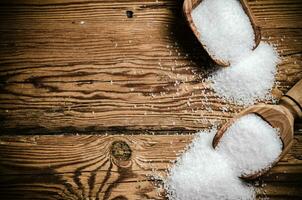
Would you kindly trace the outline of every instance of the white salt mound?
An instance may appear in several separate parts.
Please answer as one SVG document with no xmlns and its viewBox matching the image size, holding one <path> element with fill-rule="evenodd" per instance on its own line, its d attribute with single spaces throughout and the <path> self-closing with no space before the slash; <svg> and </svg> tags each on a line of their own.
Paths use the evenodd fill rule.
<svg viewBox="0 0 302 200">
<path fill-rule="evenodd" d="M 208 199 L 206 200 L 235 199 L 255 199 L 254 189 L 246 184 L 240 179 L 237 176 L 235 171 L 230 166 L 227 159 L 212 148 L 212 140 L 217 130 L 213 130 L 209 132 L 200 132 L 188 149 L 177 161 L 177 162 L 170 171 L 167 179 L 164 184 L 170 200 L 201 200 Z"/>
<path fill-rule="evenodd" d="M 238 0 L 203 0 L 192 12 L 193 21 L 200 35 L 200 40 L 204 45 L 206 50 L 215 58 L 230 63 L 230 66 L 219 70 L 210 78 L 213 88 L 218 95 L 226 100 L 242 105 L 250 105 L 257 101 L 268 99 L 270 96 L 271 89 L 274 83 L 274 78 L 276 71 L 276 66 L 278 62 L 278 54 L 271 46 L 263 42 L 254 50 L 252 50 L 255 44 L 254 39 L 254 32 L 250 21 Z"/>
<path fill-rule="evenodd" d="M 215 58 L 222 61 L 227 62 L 233 62 L 237 60 L 244 55 L 248 54 L 253 48 L 255 44 L 254 39 L 255 38 L 253 29 L 251 23 L 249 19 L 238 0 L 203 0 L 192 12 L 192 16 L 193 22 L 197 29 L 200 34 L 200 41 L 205 45 L 205 49 Z"/>
<path fill-rule="evenodd" d="M 231 101 L 241 105 L 248 105 L 252 104 L 257 101 L 264 100 L 268 98 L 275 79 L 276 67 L 279 59 L 276 51 L 267 43 L 261 42 L 257 48 L 248 55 L 236 63 L 226 68 L 222 68 L 215 72 L 209 80 L 212 82 L 212 86 L 216 93 L 221 97 L 229 101 Z"/>
<path fill-rule="evenodd" d="M 254 114 L 250 114 L 240 118 L 230 127 L 222 138 L 216 150 L 213 149 L 212 144 L 213 137 L 216 133 L 216 129 L 206 132 L 199 132 L 186 152 L 179 158 L 174 166 L 170 170 L 167 179 L 163 182 L 167 193 L 167 197 L 171 200 L 248 200 L 255 199 L 255 192 L 253 187 L 245 183 L 238 177 L 242 175 L 257 172 L 270 166 L 276 159 L 280 155 L 282 147 L 282 143 L 278 135 L 277 130 L 273 129 L 269 124 Z"/>
<path fill-rule="evenodd" d="M 240 118 L 227 129 L 220 141 L 217 147 L 217 151 L 224 156 L 229 158 L 233 166 L 239 174 L 237 175 L 244 175 L 253 174 L 269 167 L 278 157 L 281 153 L 283 145 L 277 130 L 272 127 L 265 121 L 260 117 L 254 114 L 249 114 Z"/>
</svg>

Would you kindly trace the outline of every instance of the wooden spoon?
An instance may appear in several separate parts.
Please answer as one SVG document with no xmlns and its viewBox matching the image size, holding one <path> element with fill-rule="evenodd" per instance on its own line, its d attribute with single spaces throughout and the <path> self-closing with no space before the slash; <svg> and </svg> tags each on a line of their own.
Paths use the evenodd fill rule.
<svg viewBox="0 0 302 200">
<path fill-rule="evenodd" d="M 197 29 L 193 21 L 191 14 L 194 8 L 195 8 L 203 1 L 201 0 L 184 0 L 183 7 L 183 12 L 185 16 L 187 22 L 192 30 L 194 34 L 197 38 L 201 44 L 204 48 L 206 51 L 205 45 L 201 42 L 200 38 L 200 34 Z M 253 29 L 254 30 L 255 40 L 255 46 L 252 48 L 254 49 L 259 45 L 261 38 L 261 34 L 260 29 L 255 23 L 256 20 L 251 11 L 246 0 L 240 0 L 240 2 L 245 12 L 249 18 Z M 216 59 L 215 57 L 208 52 L 209 56 L 219 65 L 224 66 L 229 66 L 230 63 L 229 62 L 225 62 L 221 60 Z"/>
<path fill-rule="evenodd" d="M 220 140 L 225 132 L 236 120 L 244 115 L 254 113 L 261 117 L 273 127 L 279 129 L 279 133 L 283 144 L 282 152 L 276 160 L 271 166 L 278 162 L 289 150 L 291 146 L 293 141 L 294 125 L 294 118 L 302 118 L 302 78 L 298 83 L 287 92 L 281 99 L 279 105 L 264 105 L 266 104 L 252 106 L 244 110 L 238 115 L 234 118 L 222 126 L 218 131 L 213 139 L 213 143 L 212 144 L 214 148 L 217 146 Z M 246 175 L 241 178 L 252 179 L 256 178 L 267 172 L 270 169 L 265 169 L 257 173 Z"/>
</svg>

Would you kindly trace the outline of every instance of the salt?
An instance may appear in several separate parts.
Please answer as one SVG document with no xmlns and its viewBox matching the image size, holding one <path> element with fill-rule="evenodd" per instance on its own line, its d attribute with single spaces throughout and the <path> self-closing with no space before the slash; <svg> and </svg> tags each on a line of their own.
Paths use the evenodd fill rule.
<svg viewBox="0 0 302 200">
<path fill-rule="evenodd" d="M 167 197 L 171 200 L 201 200 L 205 199 L 209 200 L 230 199 L 254 199 L 255 196 L 253 187 L 246 184 L 239 178 L 238 178 L 226 159 L 211 147 L 213 137 L 217 130 L 214 129 L 209 132 L 200 132 L 192 143 L 187 151 L 179 158 L 174 166 L 170 169 L 168 178 L 164 182 L 164 186 L 167 192 Z"/>
<path fill-rule="evenodd" d="M 203 0 L 192 12 L 193 21 L 200 35 L 200 39 L 206 50 L 215 58 L 231 64 L 230 67 L 222 68 L 212 74 L 208 80 L 212 83 L 212 87 L 217 94 L 225 100 L 233 102 L 237 104 L 247 106 L 259 101 L 265 100 L 271 98 L 270 93 L 275 80 L 276 67 L 278 63 L 279 59 L 278 53 L 274 49 L 274 48 L 265 42 L 261 42 L 255 50 L 252 50 L 255 44 L 254 39 L 255 38 L 252 26 L 247 16 L 238 0 Z"/>
<path fill-rule="evenodd" d="M 219 69 L 219 70 L 213 73 L 209 80 L 212 84 L 212 87 L 218 95 L 226 100 L 234 102 L 240 105 L 250 105 L 257 101 L 264 100 L 268 98 L 274 83 L 275 79 L 276 67 L 278 63 L 279 59 L 278 54 L 270 45 L 262 41 L 257 48 L 252 52 L 241 60 L 235 63 L 228 67 Z"/>
<path fill-rule="evenodd" d="M 230 127 L 222 138 L 215 151 L 212 146 L 212 142 L 213 138 L 216 133 L 216 128 L 209 131 L 199 132 L 185 153 L 180 157 L 169 171 L 168 176 L 164 182 L 164 186 L 167 192 L 167 197 L 171 200 L 201 200 L 205 199 L 210 200 L 229 199 L 227 200 L 235 199 L 246 200 L 255 199 L 255 191 L 253 187 L 244 182 L 238 177 L 243 174 L 247 174 L 257 172 L 271 165 L 281 153 L 282 144 L 277 131 L 259 117 L 253 114 L 249 114 L 240 118 Z"/>
<path fill-rule="evenodd" d="M 203 44 L 205 48 L 213 57 L 226 63 L 232 62 L 237 60 L 244 55 L 249 53 L 255 45 L 255 35 L 250 21 L 238 0 L 203 0 L 192 12 L 192 16 L 193 22 L 200 34 L 200 40 Z"/>
<path fill-rule="evenodd" d="M 272 127 L 265 121 L 260 117 L 254 114 L 249 114 L 240 118 L 227 129 L 217 146 L 217 151 L 230 159 L 234 167 L 239 174 L 240 175 L 245 175 L 254 174 L 270 167 L 273 162 L 277 159 L 280 154 L 282 150 L 283 145 L 281 141 L 277 130 Z"/>
</svg>

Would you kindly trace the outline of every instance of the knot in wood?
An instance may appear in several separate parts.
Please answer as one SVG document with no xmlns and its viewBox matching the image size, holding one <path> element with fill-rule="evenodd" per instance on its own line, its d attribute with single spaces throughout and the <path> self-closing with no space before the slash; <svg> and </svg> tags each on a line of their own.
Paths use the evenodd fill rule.
<svg viewBox="0 0 302 200">
<path fill-rule="evenodd" d="M 126 14 L 127 18 L 132 18 L 134 13 L 132 12 L 134 11 L 128 10 L 127 9 Z"/>
<path fill-rule="evenodd" d="M 127 198 L 121 195 L 119 196 L 118 196 L 112 199 L 113 200 L 129 200 Z"/>
<path fill-rule="evenodd" d="M 132 152 L 131 149 L 128 144 L 124 141 L 114 141 L 111 146 L 111 155 L 118 161 L 128 161 L 131 157 Z"/>
</svg>

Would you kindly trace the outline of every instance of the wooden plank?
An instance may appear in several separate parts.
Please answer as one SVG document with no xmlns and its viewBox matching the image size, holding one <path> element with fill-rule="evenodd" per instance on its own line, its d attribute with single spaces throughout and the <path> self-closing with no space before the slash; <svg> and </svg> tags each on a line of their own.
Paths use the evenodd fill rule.
<svg viewBox="0 0 302 200">
<path fill-rule="evenodd" d="M 166 177 L 166 170 L 177 156 L 181 154 L 192 139 L 191 135 L 166 135 L 150 136 L 146 135 L 134 136 L 129 135 L 103 136 L 97 135 L 91 136 L 61 135 L 53 136 L 46 135 L 42 136 L 0 136 L 0 199 L 7 199 L 54 199 L 153 199 L 164 199 L 162 189 L 155 185 L 161 184 L 161 180 L 157 178 L 153 179 L 154 175 Z M 258 188 L 259 197 L 264 195 L 273 199 L 288 198 L 286 199 L 302 198 L 301 184 L 302 180 L 302 134 L 298 132 L 295 137 L 294 144 L 289 154 L 284 158 L 266 175 L 252 183 Z M 124 141 L 127 145 L 118 146 Z"/>
<path fill-rule="evenodd" d="M 208 85 L 202 81 L 209 73 L 211 64 L 185 23 L 181 13 L 181 1 L 168 0 L 162 1 L 125 1 L 111 2 L 79 0 L 75 1 L 32 1 L 4 1 L 0 3 L 0 49 L 0 120 L 0 131 L 8 133 L 49 133 L 84 132 L 89 133 L 110 130 L 135 130 L 148 129 L 156 131 L 161 130 L 195 130 L 208 127 L 214 123 L 221 123 L 242 109 L 242 107 L 223 102 L 216 96 Z M 302 75 L 302 36 L 300 16 L 302 3 L 297 0 L 288 1 L 280 0 L 278 1 L 251 1 L 250 4 L 262 29 L 264 39 L 277 45 L 282 58 L 277 75 L 278 89 L 285 93 Z M 133 10 L 134 18 L 126 18 L 125 10 Z"/>
<path fill-rule="evenodd" d="M 51 30 L 46 29 L 39 33 L 34 30 L 29 30 L 25 33 L 12 31 L 3 35 L 12 38 L 5 38 L 1 41 L 2 45 L 1 50 L 2 55 L 1 62 L 0 81 L 3 83 L 42 83 L 55 82 L 62 83 L 77 82 L 80 84 L 93 84 L 93 82 L 108 82 L 118 83 L 127 81 L 130 88 L 130 82 L 134 85 L 143 82 L 158 83 L 160 84 L 177 81 L 186 82 L 201 81 L 199 75 L 203 77 L 209 73 L 207 69 L 209 63 L 205 61 L 202 52 L 198 45 L 190 41 L 190 32 L 181 33 L 180 37 L 188 38 L 182 41 L 170 37 L 166 40 L 160 36 L 161 27 L 158 27 L 154 30 L 148 30 L 153 34 L 158 37 L 153 40 L 145 40 L 145 34 L 137 35 L 132 35 L 122 38 L 118 41 L 110 40 L 111 36 L 101 32 L 97 34 L 89 32 L 80 34 L 76 32 L 77 29 L 71 30 L 66 33 L 66 28 Z M 276 45 L 284 65 L 290 70 L 301 63 L 302 30 L 298 29 L 262 29 L 262 33 L 264 40 Z M 81 38 L 77 38 L 82 42 L 75 43 L 76 36 Z M 98 30 L 111 29 L 104 26 Z M 193 63 L 194 59 L 199 59 L 199 62 Z M 193 47 L 196 48 L 194 52 L 189 49 Z M 46 41 L 42 44 L 38 44 L 39 42 Z M 287 82 L 284 79 L 279 81 Z M 293 75 L 286 73 L 290 77 Z M 71 59 L 76 56 L 77 59 Z M 99 51 L 95 50 L 99 47 Z"/>
<path fill-rule="evenodd" d="M 260 25 L 261 23 L 261 27 L 278 28 L 290 27 L 293 28 L 300 28 L 302 27 L 301 19 L 300 21 L 302 14 L 302 6 L 301 1 L 291 0 L 288 1 L 280 0 L 254 1 L 250 0 L 249 4 L 251 7 L 253 13 L 256 17 L 257 20 Z"/>
<path fill-rule="evenodd" d="M 209 86 L 201 81 L 209 74 L 211 63 L 184 22 L 181 12 L 182 1 L 163 0 L 121 0 L 113 2 L 84 0 L 29 0 L 25 2 L 21 0 L 2 0 L 0 6 L 0 134 L 57 133 L 72 133 L 77 132 L 95 134 L 150 134 L 138 136 L 99 136 L 0 136 L 0 199 L 163 199 L 163 191 L 155 189 L 160 180 L 153 180 L 147 175 L 154 174 L 153 170 L 165 176 L 165 171 L 191 140 L 191 135 L 167 135 L 149 136 L 153 134 L 194 133 L 196 129 L 207 128 L 214 123 L 221 124 L 243 108 L 223 102 L 217 98 Z M 286 92 L 298 79 L 302 78 L 302 33 L 301 28 L 302 2 L 297 0 L 248 1 L 262 29 L 263 39 L 276 45 L 283 60 L 278 68 L 276 91 Z M 301 199 L 302 167 L 301 155 L 302 149 L 302 122 L 296 124 L 296 133 L 294 146 L 289 154 L 267 175 L 252 183 L 259 188 L 259 197 L 267 196 L 273 199 Z M 111 144 L 118 140 L 126 141 L 132 150 L 132 157 L 128 160 L 118 159 L 111 154 Z M 134 18 L 127 18 L 125 13 L 128 9 L 134 12 Z"/>
<path fill-rule="evenodd" d="M 14 11 L 14 15 L 10 15 L 9 19 L 16 20 L 15 14 L 21 15 L 19 14 L 25 15 L 25 19 L 51 19 L 62 22 L 71 19 L 75 19 L 82 20 L 83 18 L 88 19 L 93 15 L 94 17 L 92 20 L 114 21 L 124 19 L 125 15 L 124 14 L 125 9 L 129 9 L 133 10 L 138 19 L 136 20 L 144 20 L 152 17 L 155 21 L 162 20 L 160 15 L 157 15 L 160 11 L 163 16 L 167 12 L 180 11 L 183 1 L 160 0 L 156 1 L 150 0 L 141 0 L 137 1 L 129 0 L 121 0 L 113 2 L 84 0 L 69 0 L 65 1 L 59 0 L 48 0 L 44 1 L 34 0 L 28 0 L 25 2 L 21 0 L 3 0 L 0 7 L 4 7 Z M 270 28 L 282 28 L 286 27 L 297 28 L 301 28 L 302 24 L 300 18 L 302 14 L 301 10 L 302 6 L 301 1 L 297 0 L 266 0 L 256 1 L 250 0 L 249 3 L 253 12 L 263 27 Z M 166 19 L 167 21 L 173 19 L 173 17 Z M 42 15 L 41 11 L 45 13 L 47 15 Z M 49 15 L 44 11 L 52 13 Z M 24 20 L 18 17 L 17 20 Z M 51 25 L 57 25 L 55 22 Z"/>
</svg>

